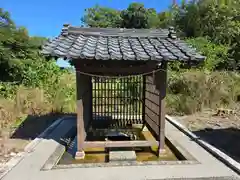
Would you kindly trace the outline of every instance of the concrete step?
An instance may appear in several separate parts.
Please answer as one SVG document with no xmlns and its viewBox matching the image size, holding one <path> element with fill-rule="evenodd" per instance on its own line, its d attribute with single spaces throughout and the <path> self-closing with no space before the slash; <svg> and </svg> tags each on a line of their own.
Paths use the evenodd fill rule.
<svg viewBox="0 0 240 180">
<path fill-rule="evenodd" d="M 109 160 L 110 162 L 117 161 L 135 161 L 136 159 L 136 155 L 135 151 L 110 151 L 109 154 Z"/>
</svg>

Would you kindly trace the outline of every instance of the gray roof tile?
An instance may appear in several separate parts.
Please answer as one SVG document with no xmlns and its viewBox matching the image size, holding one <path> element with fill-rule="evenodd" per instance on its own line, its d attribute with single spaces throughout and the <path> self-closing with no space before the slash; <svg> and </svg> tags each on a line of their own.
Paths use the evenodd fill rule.
<svg viewBox="0 0 240 180">
<path fill-rule="evenodd" d="M 164 60 L 168 60 L 175 61 L 173 60 L 186 61 L 191 60 L 196 61 L 200 61 L 206 58 L 200 54 L 195 49 L 191 47 L 184 42 L 175 38 L 172 29 L 169 31 L 165 29 L 125 29 L 103 28 L 93 28 L 67 27 L 65 26 L 61 34 L 54 39 L 48 42 L 43 46 L 42 53 L 46 55 L 50 55 L 60 57 L 71 59 L 79 59 L 120 60 L 155 60 L 159 61 Z"/>
</svg>

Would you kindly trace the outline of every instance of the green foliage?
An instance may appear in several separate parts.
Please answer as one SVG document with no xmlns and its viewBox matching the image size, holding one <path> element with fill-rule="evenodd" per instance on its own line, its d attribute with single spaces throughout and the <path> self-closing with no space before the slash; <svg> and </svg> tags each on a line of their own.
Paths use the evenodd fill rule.
<svg viewBox="0 0 240 180">
<path fill-rule="evenodd" d="M 147 15 L 146 13 L 147 19 L 147 28 L 157 28 L 161 25 L 158 24 L 160 24 L 158 15 L 155 9 L 154 8 L 150 8 L 148 9 L 147 10 Z"/>
<path fill-rule="evenodd" d="M 175 26 L 185 34 L 185 36 L 190 37 L 195 37 L 202 36 L 201 27 L 201 21 L 200 16 L 201 16 L 199 8 L 192 0 L 189 4 L 182 3 L 182 4 L 179 8 L 178 6 L 177 12 L 175 15 L 174 20 Z"/>
<path fill-rule="evenodd" d="M 11 20 L 9 12 L 5 11 L 1 8 L 0 9 L 0 28 L 12 26 L 14 26 L 14 22 Z"/>
<path fill-rule="evenodd" d="M 129 28 L 151 28 L 156 27 L 158 23 L 158 19 L 157 14 L 155 9 L 149 9 L 145 8 L 143 4 L 139 3 L 131 3 L 127 9 L 122 11 L 121 13 L 122 21 L 122 27 Z"/>
<path fill-rule="evenodd" d="M 120 11 L 113 9 L 97 5 L 92 8 L 89 8 L 85 10 L 85 14 L 83 18 L 82 17 L 82 22 L 86 25 L 92 27 L 114 27 L 135 28 L 151 28 L 158 27 L 159 21 L 157 13 L 155 9 L 151 8 L 149 9 L 145 8 L 143 4 L 139 3 L 131 3 L 127 9 Z"/>
<path fill-rule="evenodd" d="M 229 64 L 228 57 L 228 52 L 229 48 L 226 46 L 222 45 L 218 45 L 213 43 L 206 38 L 200 37 L 198 38 L 196 38 L 188 39 L 187 42 L 204 54 L 207 58 L 204 63 L 203 68 L 207 70 L 211 71 L 219 69 L 224 69 L 224 65 L 225 67 L 228 62 Z"/>
<path fill-rule="evenodd" d="M 224 45 L 229 46 L 229 52 L 228 63 L 225 64 L 224 68 L 228 69 L 232 69 L 240 70 L 240 40 L 239 42 L 240 36 L 240 5 L 238 0 L 227 1 L 211 0 L 200 0 L 198 1 L 191 1 L 182 5 L 183 6 L 178 7 L 178 12 L 175 16 L 175 25 L 180 31 L 184 33 L 186 37 L 195 37 L 208 36 L 211 41 L 215 43 Z"/>
<path fill-rule="evenodd" d="M 120 27 L 121 25 L 121 19 L 120 12 L 114 9 L 109 8 L 105 7 L 102 7 L 98 5 L 94 6 L 96 7 L 86 9 L 85 11 L 85 15 L 83 16 L 82 21 L 83 23 L 90 27 L 114 27 Z"/>
<path fill-rule="evenodd" d="M 35 87 L 39 87 L 44 88 L 45 86 L 47 87 L 52 84 L 58 83 L 60 77 L 63 72 L 60 69 L 53 60 L 48 62 L 45 61 L 45 59 L 39 59 L 35 62 L 31 62 L 26 66 L 24 66 L 22 73 L 23 80 L 22 83 L 27 86 Z"/>
<path fill-rule="evenodd" d="M 44 46 L 44 44 L 47 40 L 48 39 L 44 37 L 32 36 L 34 37 L 30 37 L 29 42 L 30 40 L 30 45 L 34 48 L 36 49 L 42 46 L 43 44 Z"/>
<path fill-rule="evenodd" d="M 64 84 L 60 82 L 64 80 L 63 76 L 71 74 L 68 70 L 61 70 L 56 64 L 55 60 L 46 60 L 39 52 L 39 48 L 47 39 L 43 37 L 30 37 L 26 29 L 22 27 L 16 27 L 10 17 L 9 13 L 0 9 L 1 24 L 0 29 L 0 98 L 5 100 L 0 102 L 0 106 L 4 106 L 5 110 L 3 111 L 7 118 L 17 118 L 19 113 L 30 113 L 42 112 L 46 110 L 51 111 L 58 111 L 62 110 L 67 111 L 73 111 L 73 106 L 69 108 L 67 104 L 72 104 L 72 96 L 74 99 L 75 88 L 74 81 L 71 81 L 71 88 L 67 85 L 68 81 Z M 7 106 L 4 102 L 8 100 L 11 101 L 9 110 L 6 110 L 5 106 Z M 64 102 L 58 103 L 59 99 L 63 99 Z M 14 113 L 16 108 L 17 113 Z M 12 110 L 13 112 L 7 112 Z"/>
<path fill-rule="evenodd" d="M 169 79 L 167 101 L 168 113 L 177 114 L 175 113 L 186 114 L 191 114 L 204 109 L 205 108 L 211 108 L 213 109 L 219 107 L 230 107 L 234 108 L 234 106 L 238 99 L 240 95 L 240 78 L 239 74 L 235 73 L 227 72 L 211 72 L 207 73 L 202 71 L 190 70 L 185 72 L 177 73 L 171 72 Z"/>
<path fill-rule="evenodd" d="M 158 15 L 158 21 L 159 19 L 158 27 L 161 28 L 168 28 L 169 26 L 172 22 L 172 13 L 170 11 L 166 11 L 164 12 L 160 12 Z"/>
<path fill-rule="evenodd" d="M 1 26 L 0 27 L 0 81 L 14 81 L 18 83 L 23 83 L 29 85 L 33 85 L 33 81 L 35 81 L 35 76 L 39 79 L 42 79 L 41 75 L 39 75 L 40 68 L 44 66 L 45 61 L 44 57 L 39 54 L 39 48 L 44 42 L 47 38 L 39 37 L 30 37 L 26 29 L 22 27 L 16 27 L 10 17 L 9 13 L 4 11 L 0 9 Z M 35 82 L 36 85 L 40 82 Z M 37 73 L 34 77 L 34 73 Z M 44 68 L 41 69 L 44 71 Z"/>
<path fill-rule="evenodd" d="M 23 78 L 23 72 L 25 68 L 25 66 L 30 66 L 28 65 L 33 64 L 37 61 L 42 59 L 44 58 L 39 55 L 39 42 L 36 42 L 36 40 L 29 37 L 28 34 L 27 30 L 24 28 L 18 28 L 2 27 L 4 28 L 0 28 L 0 80 L 5 81 L 14 81 L 21 82 Z"/>
<path fill-rule="evenodd" d="M 65 72 L 60 76 L 58 76 L 58 82 L 54 84 L 50 85 L 50 84 L 45 88 L 47 93 L 47 98 L 50 103 L 51 105 L 52 103 L 53 111 L 56 112 L 66 112 L 70 113 L 75 112 L 76 104 L 76 84 L 75 73 L 71 73 Z"/>
<path fill-rule="evenodd" d="M 6 82 L 0 82 L 0 98 L 7 98 L 12 99 L 14 95 L 15 94 L 18 87 L 18 85 L 14 83 Z"/>
</svg>

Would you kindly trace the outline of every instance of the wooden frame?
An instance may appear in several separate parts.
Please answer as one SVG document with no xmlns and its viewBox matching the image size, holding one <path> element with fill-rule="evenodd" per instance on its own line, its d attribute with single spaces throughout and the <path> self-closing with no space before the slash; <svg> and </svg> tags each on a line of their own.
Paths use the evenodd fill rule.
<svg viewBox="0 0 240 180">
<path fill-rule="evenodd" d="M 165 107 L 165 101 L 167 85 L 167 63 L 165 62 L 163 62 L 161 66 L 161 69 L 164 71 L 160 71 L 157 77 L 159 79 L 155 79 L 155 84 L 157 84 L 157 89 L 158 89 L 160 93 L 159 98 L 159 123 L 160 127 L 159 132 L 159 154 L 164 153 L 165 151 L 164 145 L 165 143 Z"/>
<path fill-rule="evenodd" d="M 95 60 L 89 61 L 77 60 L 75 64 L 77 81 L 77 141 L 77 148 L 76 159 L 80 159 L 84 158 L 84 148 L 95 147 L 142 147 L 158 145 L 159 149 L 159 154 L 164 153 L 165 135 L 165 101 L 167 81 L 167 63 L 162 61 L 160 68 L 161 70 L 156 72 L 155 74 L 149 74 L 144 77 L 144 95 L 145 99 L 143 103 L 143 117 L 145 124 L 155 136 L 157 141 L 89 141 L 85 141 L 86 135 L 86 130 L 92 118 L 91 104 L 92 100 L 91 88 L 91 77 L 80 73 L 81 72 L 92 74 L 108 75 L 132 75 L 137 74 L 148 73 L 152 71 L 157 69 L 158 62 L 153 61 L 149 62 L 141 61 L 138 62 L 134 61 L 107 61 Z M 155 103 L 155 106 L 148 107 L 150 102 Z M 149 107 L 153 112 L 152 114 L 149 109 Z"/>
</svg>

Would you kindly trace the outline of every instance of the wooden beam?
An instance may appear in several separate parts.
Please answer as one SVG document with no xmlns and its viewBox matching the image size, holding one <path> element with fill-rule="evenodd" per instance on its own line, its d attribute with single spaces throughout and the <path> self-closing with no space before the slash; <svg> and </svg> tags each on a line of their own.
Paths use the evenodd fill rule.
<svg viewBox="0 0 240 180">
<path fill-rule="evenodd" d="M 159 91 L 159 124 L 159 154 L 164 153 L 165 151 L 165 146 L 164 148 L 165 142 L 165 101 L 167 85 L 167 62 L 163 62 L 160 68 L 164 70 L 163 71 L 159 71 L 155 78 L 155 81 L 156 87 Z"/>
<path fill-rule="evenodd" d="M 138 61 L 122 60 L 88 60 L 80 59 L 75 61 L 77 63 L 74 65 L 80 68 L 83 68 L 85 66 L 94 66 L 98 67 L 100 66 L 111 67 L 115 67 L 121 65 L 119 66 L 125 67 L 134 66 L 145 65 L 149 65 L 154 64 L 156 67 L 157 61 Z"/>
<path fill-rule="evenodd" d="M 155 146 L 159 144 L 158 141 L 85 141 L 84 144 L 84 148 L 95 148 L 100 147 L 104 148 L 111 147 L 148 147 Z"/>
<path fill-rule="evenodd" d="M 94 74 L 101 75 L 133 75 L 137 75 L 150 72 L 154 70 L 153 68 L 149 68 L 145 66 L 135 67 L 124 67 L 126 68 L 118 67 L 109 68 L 107 67 L 94 67 L 88 66 L 83 68 L 82 67 L 82 72 Z"/>
<path fill-rule="evenodd" d="M 84 143 L 86 135 L 85 128 L 84 128 L 83 111 L 83 104 L 82 99 L 77 101 L 77 148 L 76 159 L 80 159 L 84 158 L 85 155 L 83 151 L 84 147 Z"/>
<path fill-rule="evenodd" d="M 104 61 L 100 60 L 90 60 L 86 61 L 80 60 L 78 61 L 77 61 L 75 66 L 76 70 L 80 71 L 81 70 L 82 72 L 100 75 L 134 75 L 146 73 L 153 71 L 157 66 L 158 62 L 152 61 L 147 61 L 149 62 L 143 61 L 123 61 L 111 60 L 113 61 L 108 60 Z"/>
<path fill-rule="evenodd" d="M 146 124 L 145 119 L 145 107 L 146 103 L 145 105 L 146 93 L 146 76 L 141 77 L 143 78 L 142 87 L 143 88 L 142 91 L 142 114 L 143 128 L 145 124 Z"/>
<path fill-rule="evenodd" d="M 161 154 L 165 152 L 165 146 L 164 148 L 165 144 L 165 99 L 161 99 L 159 109 L 160 107 L 161 111 L 159 117 L 160 130 L 158 131 L 160 131 L 159 136 L 160 134 L 159 140 L 160 138 L 159 143 L 159 154 Z"/>
<path fill-rule="evenodd" d="M 78 72 L 76 72 L 76 76 L 77 96 L 77 150 L 75 158 L 78 159 L 83 159 L 85 156 L 85 154 L 83 150 L 84 146 L 84 142 L 86 137 L 86 128 L 88 125 L 90 121 L 91 117 L 91 105 L 90 107 L 91 103 L 91 88 L 90 84 L 91 82 L 91 78 L 87 76 L 83 75 Z"/>
</svg>

